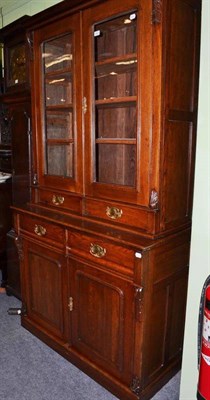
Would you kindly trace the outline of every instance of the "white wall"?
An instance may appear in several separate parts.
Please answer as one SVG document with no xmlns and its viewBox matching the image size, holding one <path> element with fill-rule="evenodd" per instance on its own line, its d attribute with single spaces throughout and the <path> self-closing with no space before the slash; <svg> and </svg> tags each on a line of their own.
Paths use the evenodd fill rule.
<svg viewBox="0 0 210 400">
<path fill-rule="evenodd" d="M 199 107 L 197 144 L 196 159 L 195 184 L 194 197 L 193 220 L 191 249 L 187 312 L 185 331 L 184 351 L 183 358 L 181 384 L 180 400 L 192 400 L 196 399 L 198 373 L 197 366 L 197 333 L 198 315 L 200 296 L 204 281 L 210 273 L 210 176 L 210 4 L 209 0 L 203 0 L 202 11 L 202 30 L 200 74 Z"/>
<path fill-rule="evenodd" d="M 2 8 L 3 20 L 3 26 L 5 26 L 19 18 L 23 16 L 24 15 L 33 15 L 60 2 L 61 0 L 12 0 L 2 1 L 0 0 L 0 8 Z"/>
</svg>

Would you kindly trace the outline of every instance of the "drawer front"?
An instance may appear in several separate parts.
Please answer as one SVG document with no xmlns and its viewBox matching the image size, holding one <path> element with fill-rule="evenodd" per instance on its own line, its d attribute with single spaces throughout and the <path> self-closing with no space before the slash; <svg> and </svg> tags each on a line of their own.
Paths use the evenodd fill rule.
<svg viewBox="0 0 210 400">
<path fill-rule="evenodd" d="M 56 225 L 49 223 L 44 220 L 25 215 L 20 215 L 20 230 L 28 235 L 35 237 L 43 241 L 44 240 L 53 242 L 53 245 L 55 245 L 58 247 L 64 247 L 65 245 L 65 230 L 62 228 Z"/>
<path fill-rule="evenodd" d="M 116 224 L 121 224 L 128 225 L 149 233 L 155 233 L 155 220 L 156 212 L 148 210 L 143 210 L 136 207 L 132 207 L 128 206 L 122 204 L 105 201 L 90 200 L 88 199 L 85 203 L 85 215 L 103 219 Z"/>
<path fill-rule="evenodd" d="M 68 239 L 68 251 L 73 254 L 80 256 L 93 262 L 104 266 L 107 268 L 120 272 L 129 276 L 133 276 L 134 266 L 134 251 L 129 249 L 125 247 L 116 245 L 95 236 L 82 235 L 82 234 L 75 232 L 69 232 Z"/>
<path fill-rule="evenodd" d="M 68 193 L 59 192 L 44 190 L 39 190 L 39 195 L 38 197 L 40 202 L 48 206 L 52 206 L 58 209 L 67 209 L 73 211 L 77 213 L 81 213 L 82 207 L 82 199 L 78 196 L 72 195 L 66 194 Z"/>
</svg>

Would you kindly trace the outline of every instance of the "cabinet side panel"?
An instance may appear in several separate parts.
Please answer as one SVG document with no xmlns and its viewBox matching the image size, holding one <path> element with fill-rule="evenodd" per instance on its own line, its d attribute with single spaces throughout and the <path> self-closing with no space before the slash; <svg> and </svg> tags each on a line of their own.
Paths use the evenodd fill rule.
<svg viewBox="0 0 210 400">
<path fill-rule="evenodd" d="M 165 105 L 164 140 L 162 187 L 162 208 L 163 212 L 162 225 L 162 230 L 169 229 L 183 225 L 190 222 L 191 218 L 195 147 L 197 111 L 199 49 L 200 19 L 200 1 L 189 0 L 187 1 L 179 0 L 169 1 L 166 19 L 166 25 L 165 38 L 166 44 L 165 48 L 167 60 L 165 70 Z"/>
<path fill-rule="evenodd" d="M 188 276 L 188 268 L 182 274 L 175 282 L 174 284 L 172 298 L 173 296 L 173 301 L 171 314 L 173 317 L 171 321 L 171 329 L 169 337 L 168 358 L 171 361 L 182 349 L 183 344 L 184 326 L 185 317 L 186 301 L 187 292 Z M 175 334 L 178 330 L 179 334 Z"/>
<path fill-rule="evenodd" d="M 164 364 L 164 358 L 165 338 L 166 340 L 165 334 L 167 326 L 166 327 L 167 316 L 169 297 L 169 289 L 166 285 L 166 287 L 158 287 L 154 289 L 153 299 L 154 299 L 152 308 L 151 308 L 149 329 L 150 333 L 149 339 L 150 341 L 150 354 L 148 354 L 148 358 L 147 362 L 150 367 L 150 371 L 152 376 L 160 370 Z"/>
<path fill-rule="evenodd" d="M 189 192 L 190 176 L 192 136 L 192 123 L 181 121 L 170 121 L 167 126 L 167 130 L 165 134 L 165 148 L 167 160 L 165 174 L 165 182 L 167 182 L 165 189 L 165 223 L 168 227 L 178 223 L 182 224 L 186 219 L 186 222 L 189 217 L 190 212 L 189 207 Z"/>
<path fill-rule="evenodd" d="M 148 307 L 145 311 L 146 317 L 146 324 L 144 348 L 143 362 L 144 368 L 144 384 L 149 384 L 167 369 L 173 366 L 179 366 L 181 361 L 185 313 L 188 275 L 189 251 L 189 242 L 177 243 L 171 240 L 169 242 L 162 245 L 154 250 L 150 257 L 150 295 L 148 303 Z"/>
<path fill-rule="evenodd" d="M 169 47 L 169 66 L 168 95 L 169 109 L 173 110 L 194 111 L 194 98 L 195 70 L 195 55 L 196 45 L 197 23 L 197 11 L 194 5 L 196 2 L 189 1 L 185 2 L 182 0 L 171 1 L 170 32 L 170 36 L 168 45 Z"/>
</svg>

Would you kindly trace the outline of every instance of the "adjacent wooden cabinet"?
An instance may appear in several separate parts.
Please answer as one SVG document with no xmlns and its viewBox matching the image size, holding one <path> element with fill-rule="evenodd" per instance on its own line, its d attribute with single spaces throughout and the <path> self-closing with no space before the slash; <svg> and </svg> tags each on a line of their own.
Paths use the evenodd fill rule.
<svg viewBox="0 0 210 400">
<path fill-rule="evenodd" d="M 23 91 L 29 88 L 29 79 L 28 56 L 28 49 L 27 44 L 25 40 L 25 30 L 24 25 L 30 17 L 25 15 L 14 22 L 2 28 L 0 34 L 4 49 L 4 89 L 6 93 L 11 93 Z"/>
<path fill-rule="evenodd" d="M 12 168 L 11 199 L 10 205 L 19 206 L 28 202 L 30 198 L 31 160 L 30 154 L 31 152 L 31 130 L 30 126 L 31 114 L 30 94 L 22 93 L 10 96 L 12 95 L 6 95 L 2 96 L 2 100 L 7 112 L 7 117 L 9 121 L 10 127 L 12 157 L 11 164 Z M 20 278 L 20 271 L 18 257 L 15 244 L 16 235 L 11 222 L 6 233 L 7 233 L 7 277 L 6 288 L 8 294 L 12 294 L 21 299 Z"/>
<path fill-rule="evenodd" d="M 23 308 L 22 325 L 107 388 L 121 400 L 148 399 L 180 368 L 181 362 L 188 274 L 197 113 L 201 2 L 197 0 L 93 0 L 85 1 L 73 0 L 63 2 L 32 17 L 27 23 L 26 32 L 29 49 L 32 114 L 32 161 L 30 186 L 32 199 L 26 203 L 13 206 L 16 241 L 21 267 L 21 279 Z"/>
<path fill-rule="evenodd" d="M 10 197 L 10 201 L 7 205 L 8 209 L 12 205 L 20 206 L 28 202 L 30 198 L 31 172 L 32 163 L 31 156 L 31 148 L 32 144 L 31 135 L 31 109 L 28 58 L 28 48 L 25 35 L 25 23 L 30 18 L 25 16 L 1 29 L 0 36 L 4 49 L 4 93 L 1 94 L 0 99 L 1 127 L 1 138 L 3 143 L 9 139 L 9 147 L 11 154 L 9 163 L 12 176 L 11 182 Z M 13 228 L 12 219 L 10 216 L 10 222 L 4 232 L 5 240 L 5 244 L 7 241 L 7 262 L 5 266 L 7 278 L 5 283 L 7 294 L 12 294 L 21 299 L 20 278 L 20 272 L 18 256 L 15 244 L 16 234 Z M 0 169 L 5 168 L 7 161 L 5 157 L 4 164 L 1 162 Z M 8 210 L 7 215 L 10 215 Z"/>
<path fill-rule="evenodd" d="M 6 245 L 6 237 L 7 231 L 11 228 L 12 222 L 12 213 L 10 208 L 12 200 L 11 178 L 6 181 L 0 183 L 0 267 L 2 274 L 2 279 L 0 285 L 1 286 L 5 288 L 7 281 L 7 266 Z M 8 171 L 9 173 L 12 171 Z"/>
</svg>

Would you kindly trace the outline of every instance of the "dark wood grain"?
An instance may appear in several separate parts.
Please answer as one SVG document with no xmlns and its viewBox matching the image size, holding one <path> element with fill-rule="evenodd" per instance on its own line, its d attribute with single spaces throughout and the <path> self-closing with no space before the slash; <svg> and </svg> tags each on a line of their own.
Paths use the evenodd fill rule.
<svg viewBox="0 0 210 400">
<path fill-rule="evenodd" d="M 95 379 L 122 400 L 147 400 L 178 371 L 181 365 L 188 276 L 197 112 L 200 21 L 200 0 L 124 0 L 73 0 L 64 2 L 32 17 L 27 22 L 27 36 L 30 40 L 30 71 L 32 110 L 32 158 L 31 198 L 27 205 L 18 203 L 13 207 L 14 223 L 13 239 L 16 243 L 20 262 L 21 293 L 27 312 L 22 318 L 22 325 L 67 359 Z M 18 114 L 23 109 L 12 105 L 9 99 L 9 105 L 17 118 L 17 132 L 22 129 Z"/>
</svg>

